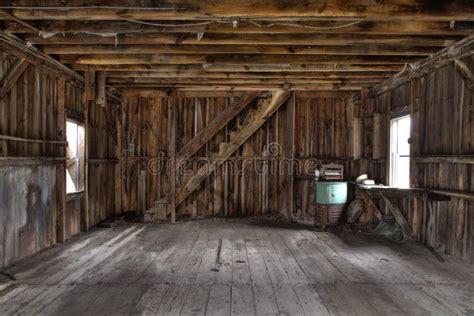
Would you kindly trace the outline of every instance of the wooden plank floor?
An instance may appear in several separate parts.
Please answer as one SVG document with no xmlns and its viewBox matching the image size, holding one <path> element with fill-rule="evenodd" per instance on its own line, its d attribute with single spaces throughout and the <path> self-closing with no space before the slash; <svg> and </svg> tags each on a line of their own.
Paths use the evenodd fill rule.
<svg viewBox="0 0 474 316">
<path fill-rule="evenodd" d="M 300 315 L 353 314 L 366 315 L 389 314 L 440 314 L 444 315 L 470 313 L 474 312 L 474 266 L 449 258 L 442 263 L 421 245 L 406 243 L 394 243 L 362 235 L 324 233 L 288 226 L 265 225 L 254 219 L 208 219 L 161 225 L 130 224 L 110 229 L 100 229 L 65 244 L 54 247 L 19 263 L 9 269 L 19 280 L 0 291 L 0 314 L 53 315 L 223 315 L 230 314 L 253 315 Z"/>
</svg>

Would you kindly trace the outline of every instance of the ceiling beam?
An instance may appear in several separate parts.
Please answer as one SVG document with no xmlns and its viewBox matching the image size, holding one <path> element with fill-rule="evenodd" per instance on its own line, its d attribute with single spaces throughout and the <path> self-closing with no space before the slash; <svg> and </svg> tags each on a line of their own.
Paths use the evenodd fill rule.
<svg viewBox="0 0 474 316">
<path fill-rule="evenodd" d="M 241 85 L 245 84 L 258 86 L 267 84 L 272 85 L 282 85 L 286 84 L 303 85 L 331 84 L 338 85 L 348 85 L 370 87 L 375 85 L 381 81 L 380 80 L 344 80 L 328 79 L 324 80 L 310 79 L 198 79 L 200 80 L 192 79 L 173 79 L 139 80 L 141 78 L 133 78 L 137 80 L 118 80 L 117 79 L 107 81 L 107 84 L 114 86 L 144 85 L 154 85 L 158 86 L 163 85 L 197 85 L 195 84 L 204 85 Z"/>
<path fill-rule="evenodd" d="M 299 91 L 299 90 L 306 91 L 331 90 L 344 90 L 357 91 L 364 87 L 370 87 L 374 84 L 362 84 L 358 82 L 357 83 L 343 84 L 262 84 L 258 85 L 252 84 L 241 84 L 243 85 L 235 84 L 218 84 L 214 85 L 193 83 L 195 84 L 114 84 L 114 87 L 121 89 L 124 88 L 166 89 L 170 89 L 194 91 L 256 91 L 276 89 L 285 89 Z"/>
<path fill-rule="evenodd" d="M 154 88 L 150 89 L 146 89 L 138 88 L 139 89 L 131 88 L 123 88 L 121 90 L 123 98 L 132 97 L 157 97 L 168 98 L 169 94 L 169 90 L 165 89 L 158 89 Z M 235 91 L 216 91 L 209 90 L 205 91 L 180 91 L 176 93 L 176 97 L 221 97 L 225 98 L 236 97 L 241 97 L 243 94 L 243 92 Z M 342 93 L 347 93 L 346 91 Z"/>
<path fill-rule="evenodd" d="M 201 78 L 197 81 L 196 78 L 153 78 L 131 77 L 114 77 L 110 78 L 107 78 L 107 82 L 112 84 L 119 83 L 194 83 L 198 84 L 217 83 L 227 84 L 238 83 L 238 84 L 245 83 L 285 83 L 289 82 L 306 83 L 333 83 L 356 82 L 376 82 L 380 80 L 380 78 L 307 78 Z"/>
<path fill-rule="evenodd" d="M 351 21 L 309 21 L 305 22 L 291 21 L 272 22 L 268 21 L 239 21 L 236 28 L 232 22 L 225 23 L 213 21 L 204 21 L 208 24 L 198 25 L 183 21 L 152 21 L 149 26 L 139 21 L 88 21 L 68 20 L 38 21 L 30 20 L 29 25 L 46 33 L 92 33 L 99 34 L 122 33 L 202 33 L 245 34 L 285 34 L 289 33 L 312 34 L 324 33 L 333 34 L 368 34 L 391 35 L 452 35 L 463 36 L 471 34 L 474 30 L 474 22 L 464 21 L 453 23 L 446 21 L 435 22 L 427 21 L 361 21 L 357 20 Z M 10 21 L 5 21 L 4 30 L 13 33 L 38 33 L 30 27 Z"/>
<path fill-rule="evenodd" d="M 368 71 L 376 73 L 381 72 L 398 72 L 403 69 L 403 65 L 399 64 L 392 65 L 370 64 L 298 64 L 268 65 L 236 65 L 214 64 L 190 64 L 186 65 L 168 64 L 146 64 L 142 62 L 141 64 L 105 65 L 96 65 L 71 63 L 70 66 L 77 71 L 139 71 L 162 72 L 176 71 L 179 72 L 188 72 L 205 71 L 210 73 L 229 72 L 287 72 L 296 73 L 319 72 L 327 73 L 350 72 L 364 72 Z"/>
<path fill-rule="evenodd" d="M 46 45 L 69 44 L 92 45 L 100 45 L 107 44 L 111 45 L 128 44 L 172 44 L 207 45 L 274 45 L 277 43 L 280 45 L 316 45 L 314 46 L 333 45 L 337 46 L 344 45 L 391 45 L 399 47 L 402 46 L 422 46 L 443 47 L 451 45 L 463 37 L 457 36 L 433 36 L 411 35 L 379 35 L 368 34 L 364 35 L 342 34 L 227 34 L 205 33 L 201 37 L 195 34 L 185 33 L 155 33 L 121 34 L 117 35 L 111 34 L 104 36 L 89 34 L 67 34 L 63 35 L 59 33 L 49 37 L 44 37 L 38 34 L 26 34 L 22 37 L 27 41 L 35 44 Z"/>
<path fill-rule="evenodd" d="M 241 65 L 288 64 L 289 62 L 299 64 L 398 64 L 404 64 L 414 62 L 420 58 L 409 56 L 385 56 L 345 55 L 251 55 L 186 55 L 182 54 L 178 55 L 151 55 L 147 54 L 139 55 L 56 55 L 62 63 L 89 64 L 99 65 L 138 64 L 144 63 L 149 64 L 214 64 L 212 63 L 235 65 Z"/>
<path fill-rule="evenodd" d="M 419 56 L 427 56 L 439 50 L 439 47 L 427 47 L 419 46 L 413 47 L 374 45 L 348 46 L 307 46 L 259 45 L 155 45 L 147 45 L 142 44 L 138 45 L 50 45 L 44 46 L 45 53 L 50 54 L 157 54 L 291 54 L 322 55 L 326 54 L 339 55 L 380 55 Z"/>
<path fill-rule="evenodd" d="M 187 72 L 184 71 L 180 72 L 172 72 L 122 71 L 114 71 L 106 73 L 108 78 L 132 78 L 134 77 L 145 78 L 222 78 L 236 79 L 237 78 L 309 78 L 313 79 L 336 78 L 353 78 L 357 79 L 368 78 L 384 78 L 394 74 L 394 72 L 337 72 L 333 73 L 319 72 L 299 72 L 294 73 L 288 72 L 230 72 L 231 73 L 220 72 L 193 71 Z"/>
<path fill-rule="evenodd" d="M 128 19 L 158 20 L 162 19 L 183 20 L 258 18 L 287 19 L 291 17 L 318 19 L 365 19 L 390 21 L 439 20 L 444 21 L 474 19 L 474 5 L 462 0 L 450 0 L 431 1 L 409 0 L 398 1 L 392 0 L 385 1 L 379 4 L 373 1 L 365 0 L 350 2 L 343 0 L 328 1 L 324 0 L 310 0 L 302 2 L 296 2 L 292 0 L 266 1 L 250 0 L 211 0 L 207 1 L 193 0 L 169 0 L 157 2 L 152 0 L 141 0 L 138 5 L 128 0 L 115 0 L 113 6 L 106 6 L 100 1 L 73 0 L 62 2 L 55 0 L 3 0 L 0 8 L 10 9 L 16 8 L 13 12 L 18 18 L 34 20 L 38 19 L 67 20 L 71 19 L 90 20 L 105 20 Z"/>
</svg>

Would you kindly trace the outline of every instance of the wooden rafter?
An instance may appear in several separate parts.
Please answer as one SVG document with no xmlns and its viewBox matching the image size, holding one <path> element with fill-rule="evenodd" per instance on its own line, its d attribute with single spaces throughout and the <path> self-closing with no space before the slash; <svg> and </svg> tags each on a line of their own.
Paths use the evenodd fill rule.
<svg viewBox="0 0 474 316">
<path fill-rule="evenodd" d="M 189 64 L 185 65 L 167 64 L 146 64 L 143 62 L 139 64 L 129 65 L 99 65 L 71 64 L 72 68 L 79 71 L 95 70 L 98 71 L 141 71 L 164 72 L 174 71 L 179 72 L 189 72 L 204 71 L 212 73 L 221 72 L 227 73 L 240 72 L 245 72 L 249 73 L 258 72 L 285 72 L 298 73 L 317 72 L 329 74 L 343 72 L 365 72 L 369 71 L 374 73 L 387 72 L 398 72 L 403 69 L 403 65 L 345 64 L 304 64 L 292 63 L 280 65 L 235 65 L 213 64 Z"/>
<path fill-rule="evenodd" d="M 319 79 L 340 78 L 353 78 L 357 79 L 370 78 L 384 78 L 394 74 L 394 72 L 342 72 L 332 73 L 310 72 L 257 72 L 253 73 L 245 72 L 231 72 L 227 73 L 217 72 L 195 71 L 183 71 L 165 72 L 135 71 L 114 71 L 107 74 L 108 78 L 177 78 L 220 78 L 218 79 L 227 78 L 232 79 L 243 78 L 247 79 L 252 78 L 307 78 Z"/>
<path fill-rule="evenodd" d="M 391 65 L 398 64 L 402 65 L 419 60 L 415 57 L 407 56 L 378 56 L 350 55 L 341 56 L 333 55 L 252 55 L 189 55 L 185 54 L 173 55 L 167 55 L 163 54 L 159 55 L 144 54 L 140 55 L 108 55 L 93 54 L 89 55 L 58 55 L 59 60 L 64 63 L 89 64 L 96 65 L 141 64 L 139 63 L 156 64 L 205 64 L 213 63 L 233 65 L 244 65 L 285 64 L 289 61 L 298 64 L 333 64 L 337 63 L 342 64 L 386 64 Z"/>
<path fill-rule="evenodd" d="M 267 55 L 271 54 L 292 55 L 377 55 L 383 56 L 385 55 L 406 56 L 427 56 L 439 50 L 439 47 L 419 46 L 388 46 L 368 44 L 363 46 L 355 46 L 293 45 L 225 45 L 220 44 L 214 45 L 209 44 L 205 45 L 173 44 L 155 44 L 151 45 L 143 44 L 121 45 L 87 45 L 70 44 L 66 45 L 46 45 L 44 48 L 45 53 L 52 54 L 67 55 L 94 54 L 115 55 L 122 54 L 128 55 L 132 54 L 136 55 L 147 54 L 197 54 L 202 55 L 225 54 L 262 54 Z"/>
<path fill-rule="evenodd" d="M 2 25 L 6 33 L 19 35 L 27 42 L 38 45 L 48 54 L 77 71 L 136 72 L 131 78 L 112 76 L 107 84 L 120 89 L 129 88 L 160 88 L 200 90 L 207 84 L 214 90 L 213 76 L 206 77 L 203 72 L 228 74 L 233 72 L 248 73 L 247 85 L 262 85 L 261 89 L 274 89 L 309 90 L 321 83 L 323 89 L 357 89 L 374 86 L 390 77 L 377 74 L 383 72 L 393 75 L 429 56 L 438 56 L 436 52 L 453 45 L 474 31 L 474 5 L 462 0 L 449 1 L 391 0 L 378 4 L 371 0 L 362 0 L 358 2 L 311 0 L 302 3 L 291 0 L 266 1 L 246 0 L 236 2 L 232 0 L 170 0 L 159 2 L 147 0 L 137 2 L 125 0 L 114 1 L 112 5 L 102 2 L 93 3 L 81 0 L 61 2 L 54 0 L 4 0 L 0 5 Z M 320 72 L 330 77 L 309 76 L 305 77 L 277 76 L 259 77 L 258 72 L 291 72 Z M 227 90 L 234 84 L 239 92 L 244 89 L 239 77 L 219 77 L 220 89 Z M 156 72 L 184 72 L 173 77 L 140 76 L 139 71 Z M 339 76 L 335 73 L 349 71 L 374 73 L 373 77 Z M 202 72 L 192 77 L 190 71 Z M 401 73 L 396 80 L 406 75 Z M 202 79 L 201 84 L 195 78 Z"/>
<path fill-rule="evenodd" d="M 474 54 L 474 35 L 472 35 L 458 42 L 454 45 L 446 48 L 426 59 L 412 65 L 399 74 L 390 79 L 387 80 L 376 86 L 372 90 L 372 94 L 378 95 L 384 92 L 397 87 L 408 82 L 414 78 L 419 77 L 443 66 L 460 58 Z"/>
<path fill-rule="evenodd" d="M 308 21 L 296 23 L 290 20 L 277 23 L 270 23 L 266 21 L 260 21 L 260 23 L 253 23 L 245 20 L 239 21 L 236 28 L 232 23 L 220 23 L 210 20 L 204 25 L 192 25 L 186 22 L 174 21 L 160 21 L 149 25 L 134 21 L 113 20 L 109 21 L 59 20 L 46 21 L 38 20 L 30 20 L 29 24 L 44 32 L 51 33 L 92 33 L 99 34 L 122 33 L 178 33 L 182 32 L 191 33 L 203 32 L 208 33 L 239 34 L 285 34 L 289 33 L 298 34 L 357 34 L 402 35 L 454 35 L 463 36 L 470 35 L 474 30 L 474 23 L 466 21 L 459 21 L 454 24 L 449 21 L 370 21 L 362 21 L 354 20 L 353 23 L 342 21 Z M 9 22 L 5 26 L 6 31 L 14 33 L 38 33 L 25 25 Z"/>
<path fill-rule="evenodd" d="M 462 5 L 466 2 L 444 0 L 433 3 L 429 1 L 406 0 L 402 2 L 398 1 L 389 1 L 382 4 L 374 4 L 372 0 L 358 1 L 352 4 L 342 0 L 332 1 L 313 0 L 298 4 L 291 0 L 282 0 L 270 2 L 264 2 L 256 0 L 244 0 L 236 2 L 231 0 L 214 0 L 210 1 L 188 0 L 169 0 L 158 5 L 153 0 L 141 1 L 139 5 L 126 0 L 114 1 L 114 6 L 101 8 L 97 5 L 93 6 L 82 0 L 70 1 L 64 4 L 54 0 L 37 0 L 22 1 L 20 6 L 15 0 L 5 0 L 0 7 L 14 9 L 14 14 L 19 18 L 36 20 L 40 19 L 63 20 L 71 19 L 102 20 L 132 19 L 153 20 L 210 20 L 214 20 L 238 18 L 250 18 L 280 20 L 287 20 L 293 18 L 304 18 L 318 20 L 332 20 L 336 18 L 341 20 L 368 19 L 390 21 L 414 21 L 423 20 L 430 21 L 473 20 L 474 7 L 470 5 Z"/>
<path fill-rule="evenodd" d="M 84 86 L 84 78 L 79 74 L 40 50 L 32 46 L 13 36 L 4 34 L 0 34 L 0 47 L 9 53 L 19 58 L 27 60 L 30 63 L 47 71 L 54 76 L 66 78 L 69 83 L 82 87 Z M 114 90 L 109 87 L 107 90 L 107 96 L 120 102 L 118 91 Z"/>
<path fill-rule="evenodd" d="M 450 45 L 463 38 L 459 36 L 424 36 L 380 35 L 374 34 L 370 35 L 332 34 L 230 34 L 205 33 L 201 39 L 196 34 L 188 33 L 132 33 L 130 34 L 111 34 L 105 36 L 90 34 L 58 34 L 48 37 L 44 37 L 37 34 L 24 34 L 25 40 L 37 44 L 44 45 L 71 44 L 86 45 L 100 45 L 107 44 L 111 45 L 122 44 L 170 44 L 203 45 L 275 45 L 276 42 L 280 45 L 312 45 L 319 46 L 326 45 L 330 46 L 351 45 L 360 45 L 364 44 L 371 45 L 417 46 L 422 46 L 445 47 Z"/>
</svg>

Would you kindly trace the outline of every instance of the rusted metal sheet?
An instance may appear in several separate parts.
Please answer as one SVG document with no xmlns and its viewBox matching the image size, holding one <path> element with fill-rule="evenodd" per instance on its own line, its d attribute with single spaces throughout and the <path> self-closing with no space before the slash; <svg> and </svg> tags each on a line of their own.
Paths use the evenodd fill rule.
<svg viewBox="0 0 474 316">
<path fill-rule="evenodd" d="M 0 267 L 6 266 L 22 258 L 54 244 L 56 240 L 55 225 L 55 200 L 56 166 L 17 166 L 15 167 L 0 167 Z"/>
</svg>

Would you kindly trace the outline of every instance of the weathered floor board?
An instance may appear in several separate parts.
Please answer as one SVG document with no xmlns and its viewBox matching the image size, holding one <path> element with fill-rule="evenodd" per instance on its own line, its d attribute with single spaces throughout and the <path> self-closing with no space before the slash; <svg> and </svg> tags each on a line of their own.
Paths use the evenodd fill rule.
<svg viewBox="0 0 474 316">
<path fill-rule="evenodd" d="M 249 315 L 330 315 L 361 314 L 365 315 L 406 314 L 462 314 L 474 311 L 474 266 L 449 257 L 443 262 L 439 261 L 423 247 L 410 243 L 394 243 L 362 235 L 322 233 L 291 226 L 272 226 L 255 219 L 214 219 L 180 222 L 175 225 L 155 225 L 131 224 L 111 229 L 98 230 L 24 260 L 9 269 L 19 280 L 0 291 L 0 314 L 5 315 L 19 314 L 52 315 L 226 315 L 234 314 Z"/>
</svg>

